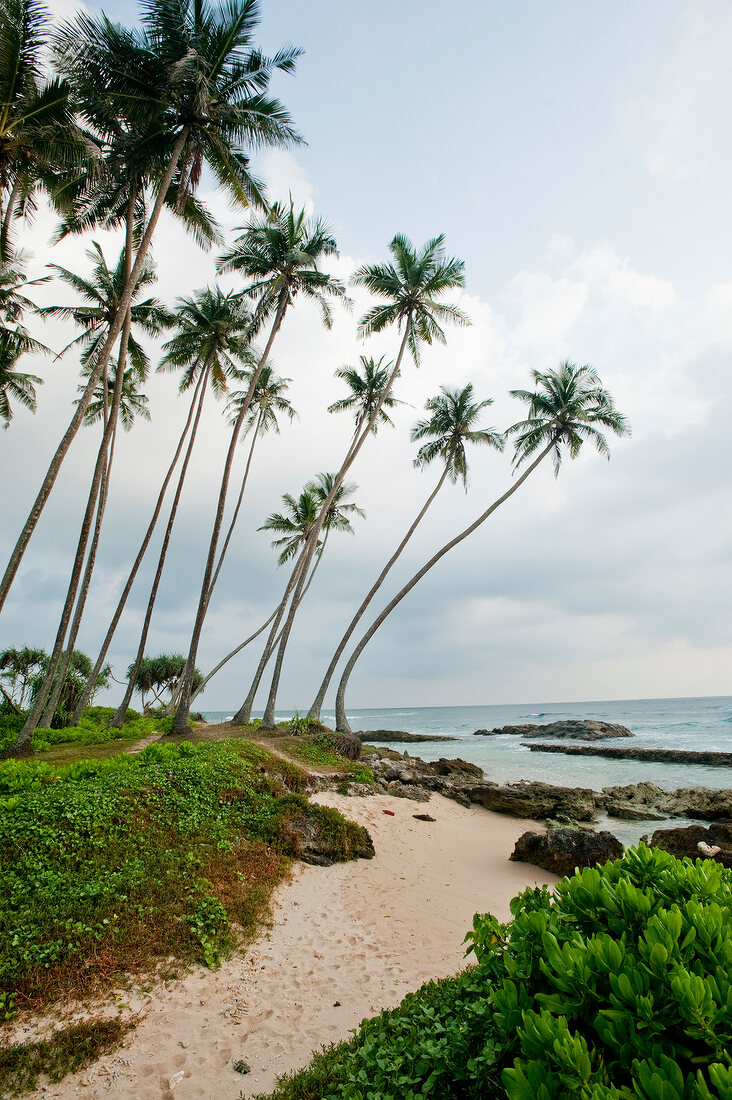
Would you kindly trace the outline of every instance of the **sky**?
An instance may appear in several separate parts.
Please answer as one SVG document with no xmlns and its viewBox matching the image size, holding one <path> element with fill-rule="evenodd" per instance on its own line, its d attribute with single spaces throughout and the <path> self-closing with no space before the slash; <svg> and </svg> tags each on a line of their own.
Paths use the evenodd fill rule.
<svg viewBox="0 0 732 1100">
<path fill-rule="evenodd" d="M 349 707 L 426 706 L 729 694 L 732 651 L 730 436 L 726 417 L 732 390 L 732 219 L 729 212 L 732 8 L 717 2 L 497 2 L 412 0 L 263 0 L 260 41 L 266 51 L 292 43 L 304 48 L 295 77 L 278 76 L 273 85 L 308 144 L 253 158 L 273 198 L 292 198 L 330 223 L 341 250 L 328 269 L 346 279 L 362 263 L 383 260 L 395 232 L 417 243 L 444 232 L 448 254 L 465 260 L 466 289 L 453 299 L 473 320 L 402 373 L 393 428 L 369 441 L 349 475 L 368 519 L 354 521 L 355 536 L 334 535 L 292 633 L 279 696 L 281 708 L 305 710 L 350 616 L 433 487 L 439 471 L 414 469 L 409 431 L 439 387 L 473 384 L 477 398 L 493 398 L 485 425 L 503 429 L 523 416 L 508 390 L 531 387 L 531 371 L 555 368 L 563 358 L 595 367 L 634 431 L 628 440 L 612 441 L 610 462 L 586 449 L 555 476 L 546 463 L 489 521 L 434 569 L 393 613 L 365 651 L 350 681 Z M 333 371 L 363 355 L 395 357 L 398 333 L 358 341 L 355 322 L 372 302 L 358 290 L 352 314 L 339 310 L 331 333 L 307 304 L 291 310 L 272 354 L 301 419 L 258 445 L 250 490 L 205 629 L 197 663 L 204 672 L 268 617 L 286 583 L 266 535 L 256 528 L 315 472 L 339 468 L 352 422 L 325 409 L 344 392 Z M 148 388 L 152 418 L 121 438 L 96 574 L 79 646 L 96 654 L 186 413 L 173 376 L 152 374 Z M 99 433 L 90 427 L 78 436 L 29 548 L 0 623 L 1 645 L 52 645 Z M 187 652 L 226 442 L 221 404 L 210 401 L 182 504 L 147 651 Z M 27 359 L 26 368 L 44 377 L 35 417 L 21 409 L 0 441 L 4 485 L 0 553 L 8 555 L 72 409 L 78 366 L 71 356 Z M 510 456 L 475 448 L 467 490 L 445 487 L 373 606 L 374 615 L 422 563 L 512 484 Z M 168 304 L 213 280 L 215 253 L 203 253 L 167 218 L 156 237 L 157 295 Z M 55 219 L 44 210 L 22 236 L 38 275 L 50 261 L 84 272 L 89 238 L 49 245 Z M 221 671 L 198 702 L 205 711 L 234 709 L 244 699 L 259 652 L 253 645 Z M 137 584 L 109 655 L 120 681 L 133 655 L 151 576 L 152 562 Z M 202 195 L 230 235 L 247 219 L 204 180 Z M 40 339 L 57 351 L 75 334 L 68 325 L 34 322 Z M 133 23 L 135 4 L 88 6 Z M 72 300 L 58 285 L 37 288 L 38 303 Z M 67 19 L 78 5 L 52 0 L 54 15 Z M 94 233 L 111 258 L 120 244 L 108 234 Z M 116 701 L 116 687 L 98 701 Z"/>
</svg>

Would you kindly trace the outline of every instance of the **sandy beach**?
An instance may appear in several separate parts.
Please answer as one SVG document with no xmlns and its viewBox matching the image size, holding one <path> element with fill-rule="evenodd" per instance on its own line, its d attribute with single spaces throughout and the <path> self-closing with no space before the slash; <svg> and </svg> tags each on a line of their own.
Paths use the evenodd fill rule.
<svg viewBox="0 0 732 1100">
<path fill-rule="evenodd" d="M 81 1095 L 91 1100 L 112 1095 L 121 1100 L 239 1100 L 273 1088 L 279 1074 L 307 1063 L 312 1049 L 345 1038 L 362 1019 L 396 1003 L 427 980 L 457 972 L 463 963 L 463 938 L 475 911 L 490 911 L 505 920 L 511 897 L 528 884 L 553 882 L 553 876 L 528 865 L 508 862 L 515 839 L 533 823 L 495 814 L 477 807 L 468 809 L 434 794 L 427 805 L 387 796 L 347 797 L 328 792 L 317 798 L 369 828 L 375 844 L 376 858 L 324 868 L 296 865 L 291 882 L 280 888 L 274 903 L 273 924 L 246 953 L 226 960 L 218 971 L 200 970 L 125 1001 L 141 1018 L 122 1048 L 85 1070 L 44 1091 L 42 1095 L 67 1100 Z M 245 1061 L 251 1070 L 244 1076 L 233 1069 L 236 1061 Z M 427 812 L 436 819 L 434 823 L 416 820 L 412 815 Z"/>
</svg>

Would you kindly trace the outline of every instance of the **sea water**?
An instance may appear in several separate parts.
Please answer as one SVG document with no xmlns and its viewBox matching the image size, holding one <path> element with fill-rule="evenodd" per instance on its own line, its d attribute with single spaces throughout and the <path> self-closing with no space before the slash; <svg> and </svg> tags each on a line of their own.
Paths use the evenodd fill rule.
<svg viewBox="0 0 732 1100">
<path fill-rule="evenodd" d="M 455 737 L 453 742 L 427 742 L 407 745 L 389 741 L 390 747 L 431 760 L 441 757 L 459 757 L 481 766 L 487 779 L 503 784 L 524 779 L 599 790 L 604 787 L 648 781 L 664 789 L 699 786 L 717 789 L 732 788 L 732 768 L 692 764 L 676 764 L 533 752 L 521 744 L 531 736 L 476 736 L 474 731 L 524 723 L 544 724 L 564 719 L 597 719 L 623 724 L 635 735 L 633 739 L 601 741 L 609 745 L 732 752 L 732 697 L 693 698 L 446 707 L 354 708 L 348 715 L 353 731 L 388 729 L 412 733 Z M 627 843 L 648 831 L 648 825 L 613 821 L 607 826 Z M 207 712 L 207 721 L 222 721 L 233 712 Z M 324 710 L 321 718 L 326 725 L 334 725 L 334 713 Z M 277 712 L 277 721 L 291 716 L 293 712 Z"/>
</svg>

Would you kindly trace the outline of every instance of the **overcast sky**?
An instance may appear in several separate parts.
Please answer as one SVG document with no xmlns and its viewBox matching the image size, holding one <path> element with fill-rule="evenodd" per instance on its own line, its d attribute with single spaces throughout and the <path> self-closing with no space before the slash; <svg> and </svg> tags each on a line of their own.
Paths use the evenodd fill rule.
<svg viewBox="0 0 732 1100">
<path fill-rule="evenodd" d="M 565 358 L 594 365 L 633 427 L 632 439 L 612 443 L 611 462 L 589 452 L 554 476 L 544 467 L 482 528 L 441 563 L 400 606 L 367 649 L 351 680 L 350 707 L 444 705 L 729 694 L 732 657 L 730 434 L 727 420 L 732 390 L 732 219 L 729 212 L 732 9 L 726 2 L 495 2 L 459 0 L 448 8 L 431 0 L 263 0 L 262 45 L 269 51 L 291 42 L 305 49 L 295 78 L 279 77 L 274 85 L 309 144 L 255 159 L 273 197 L 292 196 L 330 221 L 342 253 L 330 268 L 346 278 L 358 264 L 384 259 L 393 233 L 403 232 L 417 244 L 445 232 L 448 252 L 466 261 L 466 289 L 458 301 L 474 321 L 404 370 L 394 425 L 367 444 L 351 473 L 368 520 L 355 522 L 356 537 L 334 535 L 293 634 L 279 696 L 281 707 L 306 709 L 345 624 L 437 479 L 438 470 L 415 471 L 408 431 L 438 387 L 473 382 L 477 396 L 495 398 L 485 423 L 502 429 L 522 415 L 507 393 Z M 395 356 L 397 332 L 360 344 L 354 323 L 370 302 L 359 292 L 354 315 L 341 312 L 329 334 L 306 304 L 291 310 L 272 355 L 279 372 L 289 377 L 299 422 L 262 442 L 239 528 L 207 621 L 198 661 L 204 672 L 268 616 L 286 582 L 259 524 L 315 472 L 339 468 L 352 422 L 324 411 L 343 391 L 332 372 L 362 354 Z M 152 376 L 148 389 L 153 417 L 120 440 L 95 585 L 80 639 L 81 648 L 96 653 L 186 413 L 172 376 Z M 86 428 L 78 438 L 29 548 L 0 625 L 2 645 L 52 645 L 99 430 Z M 220 406 L 211 400 L 181 510 L 148 646 L 149 652 L 187 651 L 226 441 Z M 27 359 L 25 367 L 45 377 L 35 417 L 21 410 L 0 438 L 4 496 L 0 551 L 7 557 L 67 420 L 78 381 L 72 355 L 59 362 Z M 469 491 L 446 487 L 374 606 L 376 612 L 424 560 L 511 484 L 510 459 L 485 450 L 473 455 Z M 203 253 L 168 219 L 156 238 L 157 294 L 168 303 L 212 280 L 214 256 Z M 259 651 L 253 646 L 223 670 L 199 701 L 205 711 L 235 708 L 245 695 Z M 86 240 L 48 246 L 54 219 L 44 212 L 26 235 L 36 273 L 51 261 L 84 271 Z M 109 656 L 119 679 L 132 657 L 150 580 L 148 570 L 137 585 Z M 212 192 L 203 194 L 229 231 L 245 219 Z M 55 350 L 72 338 L 73 328 L 47 324 L 38 333 Z M 60 287 L 40 288 L 37 301 L 71 300 Z M 134 21 L 133 3 L 106 8 L 115 19 Z M 62 18 L 77 9 L 65 0 L 50 6 Z M 95 233 L 112 260 L 119 242 Z"/>
</svg>

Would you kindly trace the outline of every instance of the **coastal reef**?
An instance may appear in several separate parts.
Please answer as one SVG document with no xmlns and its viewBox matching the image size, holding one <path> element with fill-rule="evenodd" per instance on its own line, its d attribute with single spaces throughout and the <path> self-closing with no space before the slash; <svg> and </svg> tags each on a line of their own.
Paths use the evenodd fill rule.
<svg viewBox="0 0 732 1100">
<path fill-rule="evenodd" d="M 553 738 L 559 740 L 570 740 L 593 741 L 604 739 L 627 738 L 636 736 L 629 730 L 620 724 L 588 719 L 583 720 L 562 720 L 551 723 L 508 725 L 490 730 L 480 729 L 475 731 L 474 736 L 495 736 L 499 735 L 520 736 L 530 735 L 535 738 Z"/>
</svg>

